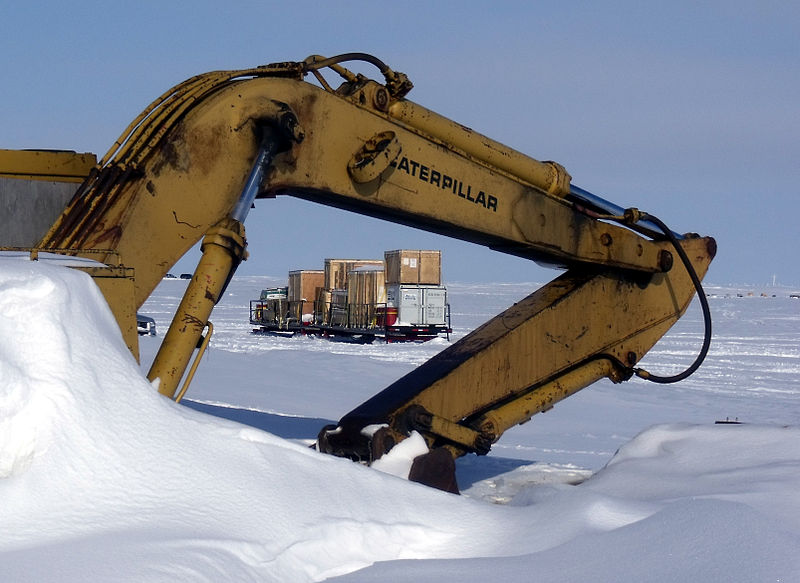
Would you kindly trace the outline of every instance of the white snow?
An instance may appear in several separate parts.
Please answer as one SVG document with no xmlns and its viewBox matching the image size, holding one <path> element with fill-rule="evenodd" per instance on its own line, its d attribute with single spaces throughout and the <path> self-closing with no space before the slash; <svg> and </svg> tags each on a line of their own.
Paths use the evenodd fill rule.
<svg viewBox="0 0 800 583">
<path fill-rule="evenodd" d="M 407 479 L 410 472 L 412 463 L 415 458 L 428 452 L 428 447 L 422 435 L 415 431 L 412 431 L 408 438 L 401 442 L 391 449 L 388 453 L 372 463 L 372 468 L 389 474 Z"/>
<path fill-rule="evenodd" d="M 716 330 L 710 358 L 697 374 L 678 386 L 659 387 L 636 380 L 620 385 L 598 383 L 523 426 L 508 431 L 487 457 L 468 456 L 457 463 L 462 496 L 449 495 L 346 460 L 316 453 L 307 447 L 319 430 L 447 345 L 446 339 L 423 344 L 354 346 L 306 338 L 272 338 L 248 334 L 247 301 L 276 278 L 236 277 L 212 317 L 218 332 L 183 405 L 160 397 L 143 376 L 187 282 L 166 279 L 141 311 L 157 319 L 160 337 L 142 337 L 142 366 L 127 351 L 106 304 L 88 276 L 69 268 L 17 258 L 0 258 L 0 581 L 436 581 L 800 581 L 800 381 L 800 302 L 783 297 L 739 298 L 720 289 L 712 301 Z M 532 289 L 534 285 L 450 284 L 455 339 Z M 691 312 L 645 361 L 649 368 L 660 373 L 690 363 L 700 335 L 697 315 Z M 419 444 L 407 439 L 410 452 L 395 451 L 400 474 Z M 739 425 L 713 423 L 727 417 L 747 422 Z"/>
</svg>

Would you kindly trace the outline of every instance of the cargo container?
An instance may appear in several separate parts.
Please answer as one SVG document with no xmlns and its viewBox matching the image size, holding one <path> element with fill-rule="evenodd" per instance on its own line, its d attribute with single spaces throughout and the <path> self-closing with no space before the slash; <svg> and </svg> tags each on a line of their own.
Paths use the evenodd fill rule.
<svg viewBox="0 0 800 583">
<path fill-rule="evenodd" d="M 395 284 L 387 286 L 387 307 L 393 307 L 397 309 L 396 325 L 413 327 L 426 326 L 443 326 L 447 324 L 447 294 L 445 286 L 432 286 Z"/>
<path fill-rule="evenodd" d="M 388 251 L 384 253 L 386 268 L 386 284 L 408 284 L 441 285 L 441 252 L 437 250 L 403 250 Z"/>
<path fill-rule="evenodd" d="M 350 326 L 358 328 L 370 328 L 377 325 L 378 306 L 384 306 L 386 302 L 385 279 L 382 261 L 380 265 L 370 265 L 359 267 L 349 272 L 347 280 L 346 301 L 348 313 L 348 322 Z"/>
<path fill-rule="evenodd" d="M 291 302 L 295 313 L 292 315 L 298 319 L 302 319 L 302 315 L 313 314 L 316 301 L 324 283 L 324 271 L 320 270 L 296 270 L 289 272 L 288 283 L 288 301 Z"/>
<path fill-rule="evenodd" d="M 288 272 L 288 301 L 307 301 L 313 304 L 318 294 L 318 290 L 324 287 L 324 271 L 320 270 L 296 270 Z"/>
<path fill-rule="evenodd" d="M 363 342 L 371 342 L 376 339 L 387 341 L 425 341 L 451 332 L 449 307 L 446 288 L 441 283 L 441 256 L 439 251 L 419 250 L 386 251 L 384 260 L 356 259 L 325 259 L 324 270 L 298 270 L 289 272 L 289 287 L 263 290 L 261 299 L 251 302 L 250 323 L 256 326 L 253 331 L 258 333 L 315 334 L 331 338 L 343 338 Z"/>
<path fill-rule="evenodd" d="M 379 266 L 382 270 L 383 266 L 383 260 L 365 259 L 333 259 L 329 258 L 324 260 L 324 288 L 330 290 L 347 288 L 347 280 L 349 272 L 361 267 L 370 266 Z"/>
</svg>

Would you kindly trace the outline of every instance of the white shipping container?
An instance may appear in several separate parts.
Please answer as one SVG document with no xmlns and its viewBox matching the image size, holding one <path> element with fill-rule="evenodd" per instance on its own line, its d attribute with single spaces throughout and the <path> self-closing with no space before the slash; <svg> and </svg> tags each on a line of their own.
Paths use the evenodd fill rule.
<svg viewBox="0 0 800 583">
<path fill-rule="evenodd" d="M 445 286 L 404 285 L 398 284 L 394 285 L 387 285 L 387 306 L 397 308 L 397 326 L 420 326 L 437 325 L 442 326 L 447 325 L 447 294 Z"/>
</svg>

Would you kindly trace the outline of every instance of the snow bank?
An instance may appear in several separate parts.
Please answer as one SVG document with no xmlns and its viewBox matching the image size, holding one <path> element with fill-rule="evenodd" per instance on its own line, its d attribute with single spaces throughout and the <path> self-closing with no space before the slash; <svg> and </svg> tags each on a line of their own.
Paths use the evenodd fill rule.
<svg viewBox="0 0 800 583">
<path fill-rule="evenodd" d="M 625 446 L 604 470 L 577 486 L 553 480 L 553 468 L 525 467 L 480 481 L 458 498 L 341 459 L 325 456 L 257 429 L 206 415 L 163 399 L 144 378 L 122 342 L 114 320 L 90 279 L 77 271 L 18 259 L 0 259 L 0 581 L 317 581 L 338 576 L 347 581 L 483 581 L 487 579 L 568 581 L 583 580 L 711 581 L 793 580 L 800 571 L 800 431 L 786 427 L 668 425 L 651 428 Z M 578 470 L 566 469 L 564 482 L 586 477 Z M 508 500 L 506 505 L 489 504 L 486 500 Z"/>
<path fill-rule="evenodd" d="M 164 399 L 145 381 L 122 342 L 112 316 L 89 278 L 78 272 L 25 261 L 3 261 L 0 282 L 1 451 L 3 477 L 0 481 L 0 579 L 17 581 L 78 580 L 240 580 L 309 581 L 363 567 L 378 559 L 452 554 L 447 543 L 465 527 L 439 528 L 442 512 L 453 525 L 463 500 L 375 472 L 344 460 L 324 456 L 261 431 L 200 414 Z"/>
<path fill-rule="evenodd" d="M 605 469 L 578 486 L 532 484 L 519 490 L 510 502 L 528 520 L 529 528 L 523 542 L 511 535 L 507 556 L 448 560 L 400 561 L 380 564 L 335 580 L 352 582 L 383 581 L 424 583 L 495 580 L 564 582 L 585 581 L 616 583 L 622 581 L 675 582 L 800 581 L 800 429 L 784 427 L 668 425 L 649 429 L 622 448 Z M 522 468 L 505 477 L 513 481 Z M 505 478 L 493 480 L 502 489 Z"/>
</svg>

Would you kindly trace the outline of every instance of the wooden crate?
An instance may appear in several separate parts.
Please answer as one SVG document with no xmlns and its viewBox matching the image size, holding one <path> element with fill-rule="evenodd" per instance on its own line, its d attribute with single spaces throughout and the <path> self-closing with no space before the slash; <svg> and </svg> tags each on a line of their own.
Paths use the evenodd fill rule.
<svg viewBox="0 0 800 583">
<path fill-rule="evenodd" d="M 348 272 L 347 287 L 347 303 L 355 305 L 373 305 L 386 302 L 384 271 L 382 266 L 364 266 Z"/>
<path fill-rule="evenodd" d="M 403 250 L 385 251 L 385 262 L 386 284 L 408 284 L 441 285 L 441 252 L 437 250 Z"/>
<path fill-rule="evenodd" d="M 324 270 L 324 287 L 329 290 L 338 289 L 347 289 L 347 277 L 349 272 L 360 267 L 369 266 L 383 266 L 383 260 L 363 259 L 325 259 Z"/>
<path fill-rule="evenodd" d="M 312 303 L 316 298 L 318 294 L 318 289 L 323 287 L 324 283 L 324 271 L 320 270 L 297 270 L 289 272 L 288 287 L 288 301 L 299 301 L 303 300 Z"/>
</svg>

